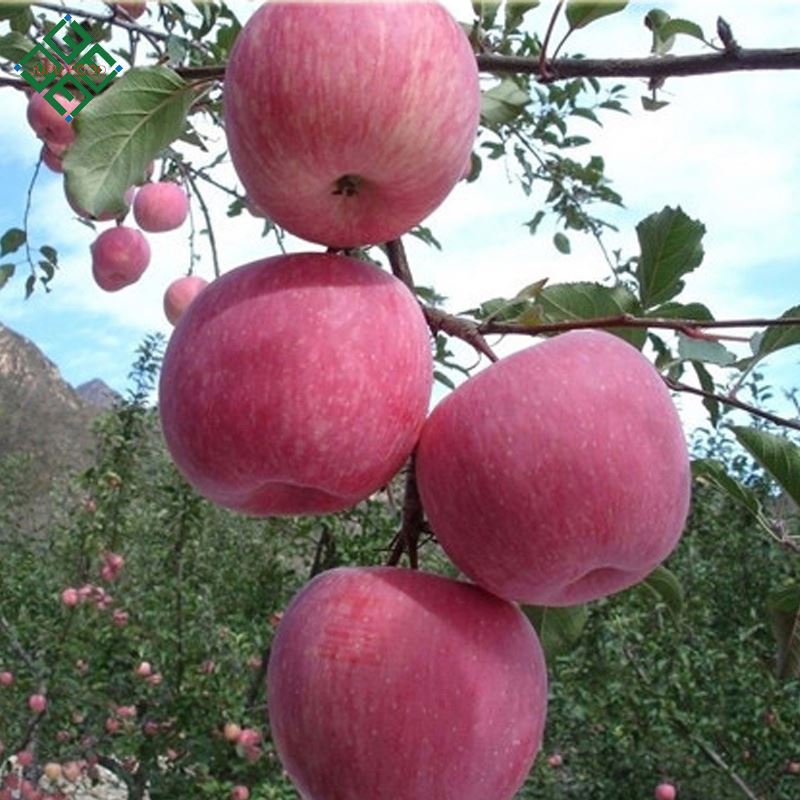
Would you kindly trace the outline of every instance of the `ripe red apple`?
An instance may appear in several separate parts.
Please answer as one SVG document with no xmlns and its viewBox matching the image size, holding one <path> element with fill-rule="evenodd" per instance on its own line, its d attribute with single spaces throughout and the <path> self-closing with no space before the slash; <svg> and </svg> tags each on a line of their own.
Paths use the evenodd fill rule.
<svg viewBox="0 0 800 800">
<path fill-rule="evenodd" d="M 667 782 L 663 782 L 656 787 L 655 792 L 655 800 L 675 800 L 677 793 L 676 789 L 673 784 Z"/>
<path fill-rule="evenodd" d="M 29 696 L 28 703 L 29 708 L 35 713 L 39 714 L 44 712 L 47 707 L 47 700 L 44 694 L 37 693 Z"/>
<path fill-rule="evenodd" d="M 249 800 L 250 794 L 249 788 L 242 785 L 238 785 L 234 786 L 230 793 L 230 800 Z"/>
<path fill-rule="evenodd" d="M 9 687 L 14 681 L 14 675 L 9 671 L 0 672 L 0 686 Z"/>
<path fill-rule="evenodd" d="M 304 798 L 315 800 L 362 797 L 372 800 L 510 800 L 522 783 L 541 744 L 547 701 L 547 679 L 543 654 L 534 630 L 518 608 L 476 587 L 419 571 L 387 568 L 338 568 L 320 574 L 295 597 L 280 623 L 271 650 L 267 683 L 271 731 L 282 763 Z"/>
<path fill-rule="evenodd" d="M 61 596 L 61 602 L 67 607 L 74 607 L 79 603 L 80 599 L 77 589 L 70 587 L 63 589 Z"/>
<path fill-rule="evenodd" d="M 459 179 L 477 132 L 479 109 L 478 73 L 475 58 L 464 31 L 440 4 L 432 2 L 347 3 L 267 3 L 254 13 L 238 36 L 226 70 L 224 94 L 225 129 L 232 161 L 249 197 L 274 221 L 301 238 L 337 247 L 345 247 L 390 241 L 417 224 L 441 203 Z"/>
<path fill-rule="evenodd" d="M 434 410 L 423 429 L 417 455 L 417 478 L 424 509 L 439 541 L 454 563 L 479 585 L 505 599 L 547 606 L 570 606 L 614 593 L 640 581 L 669 555 L 681 535 L 691 495 L 688 455 L 678 414 L 658 373 L 635 348 L 611 334 L 592 330 L 567 333 L 509 356 L 462 384 Z"/>
<path fill-rule="evenodd" d="M 131 18 L 136 19 L 140 17 L 145 13 L 147 5 L 146 0 L 119 0 L 121 1 L 112 4 L 115 9 L 121 9 L 126 12 Z"/>
<path fill-rule="evenodd" d="M 150 262 L 150 247 L 142 233 L 136 229 L 124 226 L 116 226 L 101 233 L 91 246 L 93 275 L 98 286 L 106 291 L 112 292 L 134 283 L 141 277 Z"/>
<path fill-rule="evenodd" d="M 59 173 L 64 173 L 62 157 L 58 155 L 46 144 L 44 144 L 41 151 L 42 162 L 52 171 Z"/>
<path fill-rule="evenodd" d="M 787 765 L 787 771 L 789 774 L 796 775 L 800 774 L 800 762 L 794 761 L 790 761 Z"/>
<path fill-rule="evenodd" d="M 147 678 L 153 674 L 152 666 L 148 661 L 143 661 L 135 668 L 135 674 L 140 677 Z"/>
<path fill-rule="evenodd" d="M 175 325 L 186 309 L 199 293 L 208 285 L 208 281 L 198 276 L 188 275 L 177 279 L 170 284 L 165 294 L 163 302 L 165 314 L 171 324 Z"/>
<path fill-rule="evenodd" d="M 558 753 L 555 753 L 550 755 L 547 759 L 548 765 L 552 768 L 560 768 L 563 764 L 563 759 L 562 755 Z"/>
<path fill-rule="evenodd" d="M 189 207 L 188 197 L 184 189 L 176 183 L 168 181 L 144 184 L 137 192 L 133 202 L 133 212 L 135 220 L 141 229 L 148 232 L 160 232 L 169 231 L 180 227 L 187 218 Z"/>
<path fill-rule="evenodd" d="M 49 143 L 60 145 L 69 145 L 75 140 L 75 131 L 72 123 L 66 121 L 64 115 L 59 114 L 57 110 L 46 100 L 43 94 L 33 93 L 30 97 L 27 109 L 27 120 L 34 132 L 42 139 Z M 73 110 L 79 103 L 78 99 L 68 100 L 62 95 L 56 93 L 55 98 L 68 112 Z"/>
<path fill-rule="evenodd" d="M 175 464 L 202 495 L 223 506 L 254 515 L 326 513 L 350 507 L 380 488 L 398 471 L 416 443 L 427 410 L 431 387 L 432 364 L 427 327 L 416 300 L 398 279 L 370 264 L 338 255 L 319 253 L 280 256 L 247 265 L 222 275 L 197 296 L 175 328 L 166 351 L 160 381 L 160 414 L 166 441 Z"/>
</svg>

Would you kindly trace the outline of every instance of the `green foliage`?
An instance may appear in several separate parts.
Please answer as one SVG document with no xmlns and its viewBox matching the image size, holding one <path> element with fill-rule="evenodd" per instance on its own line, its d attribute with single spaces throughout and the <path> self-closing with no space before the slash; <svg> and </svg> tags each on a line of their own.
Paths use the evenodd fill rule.
<svg viewBox="0 0 800 800">
<path fill-rule="evenodd" d="M 594 21 L 603 17 L 623 10 L 628 5 L 628 0 L 567 0 L 565 13 L 571 29 L 576 29 L 584 27 Z"/>
<path fill-rule="evenodd" d="M 146 167 L 161 151 L 183 132 L 189 107 L 195 98 L 195 90 L 167 67 L 133 68 L 88 105 L 76 119 L 78 137 L 64 159 L 67 190 L 79 205 L 94 215 L 104 211 L 125 211 L 124 193 L 132 184 L 144 181 Z"/>
</svg>

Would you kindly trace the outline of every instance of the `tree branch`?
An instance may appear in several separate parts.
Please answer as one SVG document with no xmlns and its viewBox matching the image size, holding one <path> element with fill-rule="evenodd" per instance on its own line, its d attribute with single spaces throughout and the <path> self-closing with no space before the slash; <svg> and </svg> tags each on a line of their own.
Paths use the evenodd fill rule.
<svg viewBox="0 0 800 800">
<path fill-rule="evenodd" d="M 33 2 L 31 5 L 64 14 L 68 13 L 74 16 L 97 20 L 123 28 L 129 31 L 141 33 L 145 38 L 166 40 L 169 38 L 168 34 L 159 32 L 125 20 L 111 12 L 104 14 L 89 11 L 83 8 L 69 6 L 47 2 Z"/>
<path fill-rule="evenodd" d="M 416 480 L 415 467 L 415 458 L 413 454 L 406 468 L 406 476 L 401 528 L 394 541 L 392 551 L 387 562 L 387 566 L 397 566 L 404 552 L 408 554 L 410 568 L 418 569 L 418 545 L 420 535 L 423 529 L 424 519 L 422 504 Z"/>
</svg>

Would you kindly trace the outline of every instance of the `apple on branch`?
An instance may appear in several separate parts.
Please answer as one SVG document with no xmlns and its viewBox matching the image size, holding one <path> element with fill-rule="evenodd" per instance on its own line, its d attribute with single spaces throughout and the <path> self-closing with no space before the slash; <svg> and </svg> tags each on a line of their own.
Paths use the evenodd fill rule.
<svg viewBox="0 0 800 800">
<path fill-rule="evenodd" d="M 160 381 L 160 415 L 167 445 L 177 467 L 199 492 L 217 504 L 254 515 L 324 513 L 351 507 L 383 486 L 401 467 L 416 443 L 427 412 L 432 382 L 432 361 L 428 329 L 416 299 L 399 279 L 370 264 L 340 255 L 313 253 L 273 257 L 232 270 L 213 282 L 196 297 L 177 324 L 165 354 Z"/>
<path fill-rule="evenodd" d="M 270 726 L 280 760 L 305 800 L 510 800 L 525 779 L 541 743 L 547 704 L 547 675 L 542 650 L 534 630 L 518 608 L 471 585 L 426 573 L 389 567 L 333 569 L 316 577 L 295 597 L 281 620 L 271 647 L 267 683 Z"/>
<path fill-rule="evenodd" d="M 433 411 L 422 432 L 416 461 L 418 484 L 423 506 L 439 542 L 456 565 L 479 585 L 505 599 L 545 606 L 569 606 L 606 596 L 639 582 L 667 557 L 679 540 L 688 512 L 691 481 L 687 449 L 678 413 L 659 374 L 642 354 L 618 337 L 597 330 L 565 333 L 505 358 L 463 383 Z"/>
<path fill-rule="evenodd" d="M 101 233 L 91 246 L 93 276 L 98 286 L 106 291 L 113 292 L 138 281 L 150 262 L 150 248 L 144 236 L 139 230 L 124 226 L 116 226 Z"/>
<path fill-rule="evenodd" d="M 360 2 L 352 3 L 266 3 L 253 14 L 239 34 L 227 65 L 224 92 L 225 130 L 232 161 L 252 203 L 275 222 L 301 238 L 339 248 L 389 241 L 408 231 L 439 206 L 462 175 L 477 133 L 480 100 L 476 60 L 464 31 L 440 4 L 433 2 Z"/>
</svg>

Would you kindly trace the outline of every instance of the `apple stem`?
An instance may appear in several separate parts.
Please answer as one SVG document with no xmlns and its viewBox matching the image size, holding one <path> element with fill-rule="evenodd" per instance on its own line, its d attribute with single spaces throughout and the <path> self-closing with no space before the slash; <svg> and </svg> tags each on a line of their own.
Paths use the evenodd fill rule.
<svg viewBox="0 0 800 800">
<path fill-rule="evenodd" d="M 357 195 L 363 180 L 360 176 L 354 175 L 346 174 L 336 180 L 332 194 L 350 197 Z"/>
</svg>

